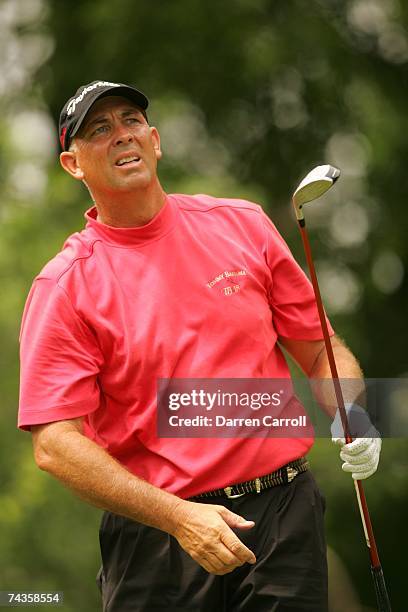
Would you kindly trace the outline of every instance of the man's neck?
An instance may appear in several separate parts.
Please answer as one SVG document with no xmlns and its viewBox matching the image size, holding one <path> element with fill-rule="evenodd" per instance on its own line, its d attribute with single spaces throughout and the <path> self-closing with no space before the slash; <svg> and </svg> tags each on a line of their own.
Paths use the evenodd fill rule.
<svg viewBox="0 0 408 612">
<path fill-rule="evenodd" d="M 98 214 L 97 220 L 109 226 L 125 228 L 128 227 L 137 227 L 145 225 L 155 217 L 165 204 L 165 194 L 159 183 L 152 189 L 141 192 L 119 193 L 111 196 L 98 197 L 94 199 Z"/>
</svg>

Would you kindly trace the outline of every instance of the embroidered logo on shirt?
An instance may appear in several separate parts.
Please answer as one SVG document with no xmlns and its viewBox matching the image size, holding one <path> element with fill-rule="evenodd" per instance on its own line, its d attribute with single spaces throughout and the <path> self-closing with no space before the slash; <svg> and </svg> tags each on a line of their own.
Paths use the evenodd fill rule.
<svg viewBox="0 0 408 612">
<path fill-rule="evenodd" d="M 218 283 L 223 280 L 230 284 L 220 289 L 224 295 L 231 295 L 238 292 L 240 290 L 240 286 L 234 278 L 247 275 L 247 271 L 244 269 L 240 270 L 235 270 L 231 271 L 225 270 L 210 281 L 206 283 L 207 287 L 212 288 Z"/>
</svg>

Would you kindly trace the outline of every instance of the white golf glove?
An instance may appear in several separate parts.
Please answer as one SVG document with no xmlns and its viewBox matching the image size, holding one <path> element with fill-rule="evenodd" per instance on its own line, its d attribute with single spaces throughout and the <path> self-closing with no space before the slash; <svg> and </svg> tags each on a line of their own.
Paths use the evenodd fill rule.
<svg viewBox="0 0 408 612">
<path fill-rule="evenodd" d="M 332 441 L 341 446 L 340 457 L 344 462 L 341 468 L 346 472 L 351 472 L 353 479 L 358 480 L 365 479 L 372 475 L 377 469 L 382 443 L 380 435 L 371 422 L 368 413 L 362 408 L 356 404 L 346 404 L 346 409 L 350 432 L 354 442 L 345 445 L 344 433 L 340 414 L 338 410 L 331 426 Z"/>
</svg>

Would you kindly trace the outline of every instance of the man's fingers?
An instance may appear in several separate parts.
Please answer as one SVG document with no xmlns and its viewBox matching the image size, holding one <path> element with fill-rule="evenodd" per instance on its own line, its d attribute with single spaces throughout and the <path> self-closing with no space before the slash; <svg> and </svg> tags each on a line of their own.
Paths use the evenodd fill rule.
<svg viewBox="0 0 408 612">
<path fill-rule="evenodd" d="M 256 558 L 252 551 L 246 547 L 232 531 L 229 529 L 221 534 L 221 540 L 225 545 L 242 563 L 247 562 L 253 564 L 256 562 Z M 221 505 L 220 510 L 220 514 L 229 527 L 244 529 L 250 529 L 255 525 L 254 521 L 247 520 L 241 516 L 232 512 Z"/>
<path fill-rule="evenodd" d="M 216 569 L 217 573 L 221 575 L 232 572 L 236 568 L 242 565 L 242 562 L 232 553 L 229 550 L 221 541 L 216 551 L 207 553 L 211 559 L 211 563 Z"/>
<path fill-rule="evenodd" d="M 235 555 L 234 555 L 220 540 L 212 551 L 208 550 L 201 555 L 194 551 L 191 554 L 192 558 L 211 574 L 222 575 L 232 572 L 236 568 L 242 565 L 244 563 Z"/>
<path fill-rule="evenodd" d="M 356 465 L 348 463 L 344 463 L 342 466 L 343 471 L 348 472 L 356 473 L 360 473 L 367 472 L 373 469 L 376 469 L 377 465 L 377 462 L 373 461 L 371 461 L 364 464 L 360 464 Z"/>
<path fill-rule="evenodd" d="M 254 521 L 248 520 L 239 515 L 234 513 L 230 511 L 226 508 L 220 505 L 220 513 L 222 517 L 229 526 L 235 528 L 246 529 L 250 529 L 255 525 Z"/>
<path fill-rule="evenodd" d="M 217 544 L 217 549 L 210 552 L 216 556 L 222 565 L 235 566 L 242 565 L 242 561 L 221 541 Z"/>
<path fill-rule="evenodd" d="M 375 459 L 376 453 L 371 449 L 368 450 L 357 455 L 351 455 L 342 450 L 340 453 L 340 458 L 344 461 L 353 465 L 357 465 L 365 463 L 368 463 L 374 459 Z"/>
<path fill-rule="evenodd" d="M 354 480 L 362 480 L 371 476 L 377 469 L 379 461 L 379 453 L 376 452 L 372 453 L 363 453 L 354 458 L 353 456 L 346 458 L 342 457 L 345 462 L 342 466 L 342 470 L 345 472 L 351 472 L 353 476 Z"/>
<path fill-rule="evenodd" d="M 364 462 L 368 462 L 379 459 L 381 447 L 381 439 L 373 438 L 375 439 L 359 439 L 350 444 L 343 447 L 340 453 L 340 457 L 345 461 L 352 464 L 359 464 Z M 358 443 L 354 447 L 354 443 Z"/>
<path fill-rule="evenodd" d="M 367 472 L 362 473 L 358 473 L 354 472 L 351 477 L 355 480 L 361 480 L 365 479 L 369 477 L 375 473 L 377 469 L 377 465 L 376 467 Z"/>
<path fill-rule="evenodd" d="M 353 442 L 346 444 L 342 447 L 342 452 L 351 455 L 356 455 L 365 451 L 372 446 L 373 446 L 374 442 L 372 438 L 356 438 Z"/>
<path fill-rule="evenodd" d="M 348 464 L 343 464 L 342 469 L 346 472 L 352 473 L 353 480 L 360 480 L 365 479 L 369 477 L 376 472 L 378 464 L 373 466 L 352 466 Z"/>
<path fill-rule="evenodd" d="M 245 546 L 233 532 L 229 530 L 221 533 L 221 541 L 234 556 L 242 563 L 249 562 L 247 563 L 253 564 L 256 562 L 256 558 L 253 552 Z"/>
<path fill-rule="evenodd" d="M 190 554 L 191 558 L 204 568 L 208 572 L 212 574 L 217 574 L 219 570 L 219 567 L 216 561 L 216 558 L 209 554 L 205 557 L 198 555 L 193 550 Z"/>
</svg>

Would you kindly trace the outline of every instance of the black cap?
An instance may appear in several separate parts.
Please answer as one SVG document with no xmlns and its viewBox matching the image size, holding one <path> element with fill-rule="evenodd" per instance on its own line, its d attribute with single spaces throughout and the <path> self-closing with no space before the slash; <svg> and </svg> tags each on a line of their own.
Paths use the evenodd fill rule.
<svg viewBox="0 0 408 612">
<path fill-rule="evenodd" d="M 147 109 L 149 102 L 146 96 L 134 87 L 124 84 L 97 80 L 90 83 L 79 88 L 73 97 L 68 100 L 61 111 L 59 122 L 59 135 L 61 146 L 63 150 L 68 150 L 70 145 L 71 140 L 78 131 L 87 113 L 93 104 L 99 99 L 108 95 L 115 95 L 122 96 L 131 100 L 140 108 L 144 111 Z"/>
</svg>

